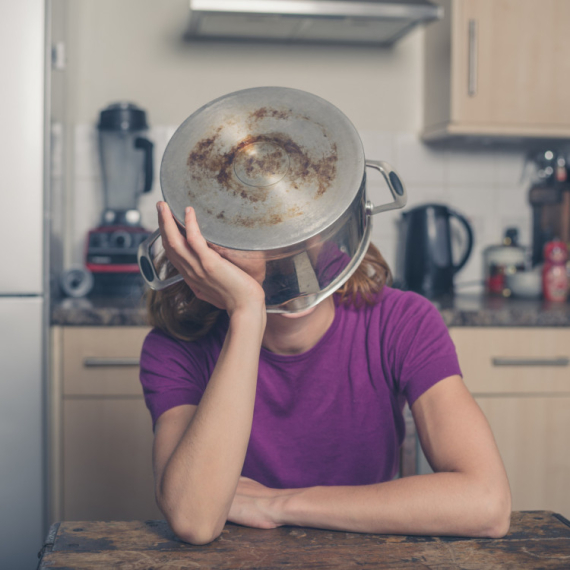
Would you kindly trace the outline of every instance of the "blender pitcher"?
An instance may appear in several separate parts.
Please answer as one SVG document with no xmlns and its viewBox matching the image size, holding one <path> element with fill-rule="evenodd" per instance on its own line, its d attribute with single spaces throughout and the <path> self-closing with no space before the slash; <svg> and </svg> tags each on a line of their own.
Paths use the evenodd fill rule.
<svg viewBox="0 0 570 570">
<path fill-rule="evenodd" d="M 148 129 L 145 111 L 131 103 L 122 102 L 110 105 L 100 113 L 99 129 L 99 145 L 104 191 L 104 210 L 101 225 L 136 226 L 140 224 L 140 214 L 137 208 L 138 195 L 151 191 L 153 176 L 153 143 L 145 136 Z"/>
</svg>

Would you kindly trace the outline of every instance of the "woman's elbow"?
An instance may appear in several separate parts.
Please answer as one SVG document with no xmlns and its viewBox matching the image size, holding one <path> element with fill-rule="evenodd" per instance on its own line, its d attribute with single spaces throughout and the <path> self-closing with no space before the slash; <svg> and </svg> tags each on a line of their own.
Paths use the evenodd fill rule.
<svg viewBox="0 0 570 570">
<path fill-rule="evenodd" d="M 155 494 L 156 504 L 164 516 L 171 529 L 178 538 L 185 542 L 196 545 L 202 545 L 207 544 L 215 540 L 221 533 L 224 527 L 226 520 L 225 516 L 223 519 L 212 512 L 202 512 L 201 508 L 198 512 L 188 505 L 182 506 L 179 498 L 174 498 L 157 491 Z"/>
<path fill-rule="evenodd" d="M 511 495 L 508 487 L 498 492 L 490 493 L 482 503 L 484 505 L 484 512 L 482 518 L 481 536 L 495 539 L 504 537 L 509 531 L 511 519 Z"/>
<path fill-rule="evenodd" d="M 220 535 L 225 525 L 225 520 L 216 520 L 211 517 L 202 516 L 196 513 L 195 516 L 188 516 L 188 509 L 170 508 L 166 505 L 164 501 L 160 501 L 157 496 L 157 504 L 164 516 L 174 534 L 183 541 L 196 545 L 202 545 L 210 543 Z"/>
<path fill-rule="evenodd" d="M 186 519 L 171 518 L 168 522 L 172 530 L 182 541 L 195 545 L 204 545 L 210 543 L 220 536 L 224 526 L 219 524 L 215 525 L 203 523 L 201 524 L 192 523 Z"/>
<path fill-rule="evenodd" d="M 510 508 L 507 510 L 503 509 L 498 513 L 489 521 L 487 537 L 492 538 L 501 538 L 505 536 L 508 532 L 510 528 L 511 516 L 511 512 Z"/>
</svg>

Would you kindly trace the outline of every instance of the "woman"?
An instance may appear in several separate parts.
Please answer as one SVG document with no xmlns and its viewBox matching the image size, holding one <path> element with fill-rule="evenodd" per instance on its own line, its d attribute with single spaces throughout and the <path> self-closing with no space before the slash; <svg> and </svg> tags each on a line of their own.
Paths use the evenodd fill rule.
<svg viewBox="0 0 570 570">
<path fill-rule="evenodd" d="M 299 314 L 266 314 L 263 290 L 252 268 L 241 269 L 211 249 L 201 234 L 192 207 L 186 210 L 184 237 L 165 202 L 158 203 L 159 223 L 167 260 L 186 280 L 178 289 L 151 294 L 149 308 L 155 327 L 144 343 L 141 360 L 141 378 L 155 433 L 153 456 L 157 503 L 177 536 L 193 544 L 205 544 L 218 537 L 227 521 L 265 529 L 287 524 L 356 532 L 497 537 L 505 536 L 510 524 L 510 492 L 506 474 L 487 421 L 462 382 L 453 343 L 439 314 L 430 302 L 415 293 L 397 291 L 384 285 L 390 271 L 374 247 L 345 287 L 313 308 Z M 398 451 L 404 435 L 402 409 L 408 400 L 424 452 L 435 473 L 396 479 Z"/>
</svg>

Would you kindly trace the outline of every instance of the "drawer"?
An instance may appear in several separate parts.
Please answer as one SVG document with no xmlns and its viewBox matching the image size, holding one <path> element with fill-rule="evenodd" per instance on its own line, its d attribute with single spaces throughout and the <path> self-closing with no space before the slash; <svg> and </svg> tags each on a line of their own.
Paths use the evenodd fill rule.
<svg viewBox="0 0 570 570">
<path fill-rule="evenodd" d="M 456 347 L 465 382 L 470 391 L 475 394 L 496 393 L 570 393 L 570 328 L 518 328 L 454 327 L 449 330 Z"/>
<path fill-rule="evenodd" d="M 62 339 L 63 352 L 62 357 L 63 395 L 103 395 L 107 396 L 122 395 L 142 395 L 142 390 L 139 380 L 139 361 L 142 344 L 150 329 L 146 327 L 64 327 Z"/>
</svg>

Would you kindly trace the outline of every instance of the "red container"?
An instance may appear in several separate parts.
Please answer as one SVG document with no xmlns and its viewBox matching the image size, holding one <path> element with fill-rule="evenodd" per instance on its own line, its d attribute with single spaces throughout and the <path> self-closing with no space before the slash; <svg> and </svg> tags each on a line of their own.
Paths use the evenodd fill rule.
<svg viewBox="0 0 570 570">
<path fill-rule="evenodd" d="M 566 262 L 568 258 L 568 252 L 566 244 L 561 241 L 553 241 L 545 244 L 544 249 L 543 286 L 543 290 L 544 298 L 549 301 L 560 302 L 566 301 L 568 296 L 568 277 L 566 269 Z"/>
</svg>

